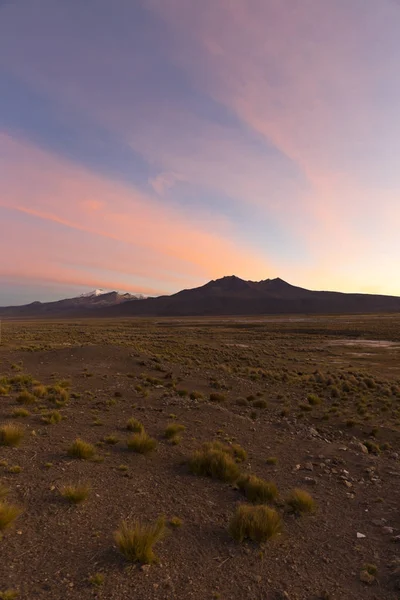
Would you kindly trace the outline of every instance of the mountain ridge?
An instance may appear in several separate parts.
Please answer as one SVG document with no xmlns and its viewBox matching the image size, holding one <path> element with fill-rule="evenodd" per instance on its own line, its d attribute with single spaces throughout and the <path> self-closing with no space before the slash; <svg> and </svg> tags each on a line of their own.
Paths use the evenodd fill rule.
<svg viewBox="0 0 400 600">
<path fill-rule="evenodd" d="M 310 290 L 293 285 L 278 277 L 259 281 L 244 280 L 234 275 L 230 275 L 218 279 L 212 280 L 199 287 L 180 290 L 174 294 L 148 298 L 119 293 L 115 291 L 97 294 L 98 290 L 75 298 L 65 299 L 47 303 L 35 302 L 18 307 L 12 306 L 0 308 L 0 317 L 34 317 L 69 316 L 73 317 L 98 316 L 208 316 L 280 314 L 328 314 L 400 312 L 400 297 L 383 295 Z"/>
</svg>

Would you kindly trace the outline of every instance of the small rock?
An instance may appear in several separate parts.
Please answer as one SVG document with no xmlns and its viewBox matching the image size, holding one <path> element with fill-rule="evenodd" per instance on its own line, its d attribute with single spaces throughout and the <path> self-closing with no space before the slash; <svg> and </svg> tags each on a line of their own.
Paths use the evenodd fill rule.
<svg viewBox="0 0 400 600">
<path fill-rule="evenodd" d="M 313 464 L 310 462 L 306 462 L 304 465 L 304 470 L 311 471 L 315 470 L 314 469 Z"/>
<path fill-rule="evenodd" d="M 305 477 L 304 479 L 304 483 L 311 485 L 316 485 L 317 483 L 317 479 L 310 477 Z"/>
<path fill-rule="evenodd" d="M 350 482 L 346 480 L 344 480 L 343 483 L 347 488 L 352 488 L 353 484 Z"/>
<path fill-rule="evenodd" d="M 357 539 L 362 539 L 366 538 L 366 535 L 359 532 L 358 531 L 356 535 Z"/>
<path fill-rule="evenodd" d="M 391 538 L 392 543 L 393 542 L 396 543 L 400 543 L 400 535 L 398 535 Z"/>
<path fill-rule="evenodd" d="M 140 570 L 146 573 L 151 569 L 149 568 L 151 568 L 149 564 L 143 564 L 140 568 Z"/>
<path fill-rule="evenodd" d="M 393 527 L 388 526 L 384 526 L 386 527 L 383 527 L 382 532 L 385 534 L 393 534 L 394 530 Z"/>
<path fill-rule="evenodd" d="M 367 446 L 366 446 L 360 442 L 358 445 L 358 447 L 361 451 L 361 452 L 365 454 L 369 454 L 369 452 Z"/>
</svg>

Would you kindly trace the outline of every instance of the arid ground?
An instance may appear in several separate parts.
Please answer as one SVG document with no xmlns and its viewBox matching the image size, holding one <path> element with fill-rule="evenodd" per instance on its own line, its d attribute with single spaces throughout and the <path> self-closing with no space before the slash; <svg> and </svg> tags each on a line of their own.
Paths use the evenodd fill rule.
<svg viewBox="0 0 400 600">
<path fill-rule="evenodd" d="M 353 317 L 112 320 L 2 321 L 0 356 L 0 428 L 12 423 L 23 429 L 19 445 L 0 445 L 0 507 L 16 506 L 22 511 L 1 534 L 0 598 L 47 599 L 161 600 L 165 599 L 222 600 L 399 600 L 400 587 L 400 315 Z M 244 474 L 252 474 L 276 484 L 279 494 L 268 503 L 282 519 L 282 532 L 262 544 L 249 540 L 237 541 L 230 536 L 229 523 L 240 502 L 253 506 L 236 481 L 194 474 L 188 462 L 203 443 L 217 440 L 229 450 L 238 446 L 245 450 L 236 466 Z M 122 521 L 152 523 L 164 515 L 167 534 L 153 547 L 158 560 L 150 565 L 125 559 L 113 538 Z M 157 446 L 145 455 L 128 448 L 127 441 L 136 435 L 126 428 L 129 418 L 138 420 Z M 293 512 L 287 501 L 294 487 L 307 491 L 317 504 L 314 513 Z M 77 437 L 94 446 L 95 455 L 86 460 L 71 456 L 71 446 Z M 76 506 L 65 497 L 64 485 L 87 484 L 86 499 Z M 185 428 L 168 439 L 164 434 L 171 423 Z"/>
</svg>

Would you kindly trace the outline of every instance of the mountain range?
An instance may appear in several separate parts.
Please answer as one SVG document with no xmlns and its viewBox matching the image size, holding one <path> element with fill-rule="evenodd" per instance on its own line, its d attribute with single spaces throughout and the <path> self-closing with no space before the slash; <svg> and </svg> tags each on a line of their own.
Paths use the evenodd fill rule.
<svg viewBox="0 0 400 600">
<path fill-rule="evenodd" d="M 216 280 L 213 280 L 200 287 L 183 290 L 172 295 L 147 298 L 142 296 L 97 290 L 74 298 L 45 303 L 37 302 L 21 306 L 12 306 L 0 308 L 0 317 L 40 317 L 129 316 L 196 316 L 286 314 L 317 314 L 330 313 L 334 314 L 361 313 L 400 312 L 400 297 L 368 294 L 347 293 L 324 291 L 314 291 L 291 285 L 280 278 L 268 279 L 257 282 L 243 280 L 235 276 L 227 276 Z"/>
</svg>

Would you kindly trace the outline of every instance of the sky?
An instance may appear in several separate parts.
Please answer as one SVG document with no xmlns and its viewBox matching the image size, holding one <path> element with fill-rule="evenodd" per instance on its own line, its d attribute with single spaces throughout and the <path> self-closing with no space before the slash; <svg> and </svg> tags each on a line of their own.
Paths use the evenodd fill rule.
<svg viewBox="0 0 400 600">
<path fill-rule="evenodd" d="M 255 280 L 277 277 L 306 288 L 400 295 L 400 0 L 135 0 L 0 0 L 0 306 L 71 297 L 98 287 L 151 295 L 172 293 L 228 274 Z"/>
</svg>

